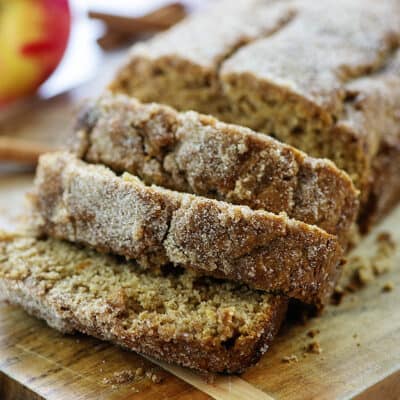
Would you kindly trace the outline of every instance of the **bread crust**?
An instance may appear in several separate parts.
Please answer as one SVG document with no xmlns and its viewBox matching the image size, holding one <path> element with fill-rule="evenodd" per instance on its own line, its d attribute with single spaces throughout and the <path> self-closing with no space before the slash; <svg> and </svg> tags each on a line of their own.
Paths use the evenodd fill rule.
<svg viewBox="0 0 400 400">
<path fill-rule="evenodd" d="M 150 47 L 140 44 L 132 49 L 130 65 L 122 68 L 117 78 L 111 85 L 115 91 L 123 87 L 130 91 L 135 90 L 136 94 L 144 101 L 151 101 L 151 97 L 158 96 L 160 103 L 169 103 L 175 89 L 181 89 L 179 95 L 175 97 L 177 108 L 194 109 L 199 103 L 211 105 L 215 112 L 205 112 L 214 115 L 218 108 L 224 108 L 224 102 L 220 100 L 221 85 L 218 77 L 219 68 L 227 58 L 242 46 L 252 42 L 261 36 L 269 36 L 291 21 L 295 14 L 292 4 L 288 2 L 283 3 L 276 0 L 237 0 L 233 3 L 229 0 L 222 0 L 209 7 L 206 12 L 196 13 L 176 25 L 173 29 L 154 38 Z M 166 81 L 162 73 L 167 70 L 171 75 Z M 156 85 L 147 85 L 148 80 L 154 81 Z M 132 78 L 132 71 L 137 75 L 134 81 Z M 218 20 L 218 29 L 215 28 Z M 172 81 L 174 86 L 169 86 Z"/>
<path fill-rule="evenodd" d="M 249 127 L 257 131 L 272 135 L 280 140 L 304 151 L 311 156 L 330 159 L 349 174 L 361 194 L 360 226 L 364 227 L 379 215 L 366 215 L 375 197 L 372 182 L 380 155 L 384 150 L 388 137 L 396 136 L 396 142 L 400 142 L 398 119 L 400 107 L 399 49 L 400 43 L 400 3 L 396 0 L 377 2 L 373 0 L 329 0 L 322 2 L 307 0 L 294 0 L 283 3 L 291 9 L 292 17 L 288 22 L 279 26 L 273 34 L 265 35 L 259 32 L 249 40 L 229 52 L 223 52 L 229 47 L 227 43 L 212 42 L 212 34 L 206 35 L 198 42 L 189 42 L 192 29 L 204 16 L 194 16 L 179 27 L 139 47 L 134 47 L 126 64 L 110 86 L 113 91 L 133 95 L 146 102 L 157 101 L 173 106 L 180 110 L 191 109 L 214 116 L 221 120 Z M 200 79 L 196 87 L 190 84 L 190 76 L 204 76 L 205 68 L 188 49 L 211 49 L 210 53 L 225 54 L 218 62 L 207 59 L 207 74 L 215 76 L 212 84 Z M 225 31 L 232 35 L 239 30 L 233 26 L 225 25 L 210 11 L 209 24 L 214 21 L 212 32 L 217 35 Z M 274 2 L 250 3 L 245 12 L 256 15 L 259 10 L 277 7 Z M 245 11 L 234 7 L 226 11 L 235 21 Z M 384 197 L 393 197 L 396 190 L 390 185 L 383 185 Z M 174 37 L 176 43 L 172 47 L 169 40 Z"/>
<path fill-rule="evenodd" d="M 37 172 L 34 199 L 35 215 L 39 216 L 38 229 L 40 233 L 90 246 L 102 251 L 121 255 L 133 259 L 146 266 L 159 266 L 169 263 L 191 269 L 203 274 L 241 281 L 255 288 L 288 295 L 309 303 L 323 304 L 331 293 L 341 269 L 340 262 L 342 250 L 336 237 L 316 227 L 289 218 L 284 214 L 275 214 L 192 195 L 172 191 L 155 186 L 147 187 L 137 178 L 128 174 L 118 177 L 110 170 L 102 166 L 87 164 L 68 153 L 55 153 L 41 157 Z"/>
<path fill-rule="evenodd" d="M 24 236 L 14 236 L 0 233 L 0 299 L 20 305 L 28 312 L 44 320 L 52 327 L 64 333 L 80 332 L 115 343 L 131 350 L 169 362 L 208 372 L 240 373 L 257 361 L 265 353 L 283 321 L 287 306 L 287 299 L 252 291 L 242 285 L 215 281 L 202 284 L 197 277 L 189 272 L 182 272 L 181 277 L 144 270 L 128 262 L 121 262 L 112 257 L 97 254 L 93 251 L 78 248 L 74 245 L 52 239 L 40 240 Z M 187 320 L 182 321 L 183 316 L 169 303 L 162 290 L 171 298 L 179 299 L 181 307 L 191 314 Z M 198 310 L 189 304 L 198 285 L 202 288 L 203 306 Z M 156 310 L 150 305 L 159 302 L 165 305 L 166 309 Z M 146 290 L 154 293 L 146 300 Z M 235 323 L 235 319 L 242 320 L 240 324 Z M 154 290 L 159 284 L 162 289 Z M 201 317 L 208 320 L 201 323 Z"/>
<path fill-rule="evenodd" d="M 358 210 L 358 194 L 350 178 L 330 161 L 312 158 L 290 146 L 281 143 L 265 135 L 259 134 L 245 128 L 220 122 L 213 118 L 192 112 L 180 113 L 169 107 L 158 104 L 142 104 L 136 100 L 122 95 L 105 95 L 82 111 L 72 146 L 73 151 L 85 161 L 104 164 L 119 173 L 128 172 L 138 176 L 147 184 L 156 184 L 170 189 L 187 192 L 275 213 L 286 212 L 289 217 L 320 227 L 328 232 L 339 236 L 344 244 L 349 230 L 355 220 Z"/>
</svg>

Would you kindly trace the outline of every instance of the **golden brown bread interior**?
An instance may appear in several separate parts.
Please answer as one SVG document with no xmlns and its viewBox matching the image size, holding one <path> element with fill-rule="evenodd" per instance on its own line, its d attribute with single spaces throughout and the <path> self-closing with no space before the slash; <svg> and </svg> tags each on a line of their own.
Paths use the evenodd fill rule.
<svg viewBox="0 0 400 400">
<path fill-rule="evenodd" d="M 224 0 L 212 10 L 195 15 L 150 42 L 133 47 L 129 60 L 109 87 L 114 91 L 130 94 L 145 102 L 155 101 L 170 105 L 180 110 L 190 109 L 215 116 L 221 120 L 246 126 L 271 135 L 316 157 L 325 157 L 333 160 L 338 167 L 347 171 L 362 194 L 361 226 L 365 228 L 386 209 L 399 198 L 399 179 L 394 170 L 387 178 L 392 184 L 385 185 L 382 200 L 375 199 L 376 165 L 384 163 L 388 156 L 399 157 L 400 133 L 398 117 L 400 108 L 399 44 L 400 40 L 400 3 L 396 0 L 377 1 L 373 0 L 310 0 L 276 1 L 255 0 L 234 2 L 229 8 Z M 273 18 L 275 29 L 264 30 L 257 16 L 269 13 Z M 246 33 L 246 22 L 253 15 L 255 23 L 251 34 Z M 220 18 L 223 5 L 227 18 Z M 209 27 L 202 32 L 200 26 Z"/>
<path fill-rule="evenodd" d="M 52 239 L 39 240 L 28 236 L 10 235 L 0 232 L 0 299 L 21 305 L 30 313 L 47 321 L 49 325 L 63 332 L 70 333 L 77 331 L 119 344 L 126 348 L 170 362 L 209 372 L 240 372 L 257 361 L 262 354 L 266 352 L 285 315 L 287 304 L 287 299 L 252 290 L 244 285 L 197 276 L 188 271 L 168 268 L 150 270 L 113 257 L 97 254 L 93 251 Z"/>
<path fill-rule="evenodd" d="M 216 277 L 222 277 L 246 283 L 252 287 L 290 296 L 306 302 L 319 305 L 324 303 L 331 293 L 341 269 L 340 262 L 342 251 L 337 238 L 314 226 L 289 218 L 284 214 L 276 214 L 193 195 L 172 191 L 155 186 L 148 187 L 137 178 L 126 173 L 120 178 L 105 166 L 88 164 L 67 153 L 54 153 L 41 157 L 35 182 L 34 207 L 39 233 L 84 244 L 100 250 L 135 259 L 143 266 L 158 266 L 170 263 Z"/>
<path fill-rule="evenodd" d="M 107 94 L 92 103 L 83 111 L 78 124 L 73 147 L 74 152 L 85 161 L 104 164 L 118 173 L 127 172 L 139 176 L 147 184 L 155 184 L 171 189 L 195 194 L 276 213 L 285 212 L 292 218 L 320 227 L 328 232 L 339 236 L 343 244 L 358 212 L 358 195 L 350 178 L 330 161 L 312 158 L 290 146 L 281 143 L 265 135 L 256 133 L 247 128 L 223 123 L 211 117 L 192 112 L 179 113 L 170 107 L 154 103 L 142 104 L 135 99 L 120 95 L 115 96 Z"/>
</svg>

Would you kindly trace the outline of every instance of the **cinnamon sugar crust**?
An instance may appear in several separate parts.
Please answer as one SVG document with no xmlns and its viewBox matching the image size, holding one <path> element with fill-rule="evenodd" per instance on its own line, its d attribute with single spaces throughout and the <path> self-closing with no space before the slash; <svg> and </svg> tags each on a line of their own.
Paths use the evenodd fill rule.
<svg viewBox="0 0 400 400">
<path fill-rule="evenodd" d="M 172 191 L 155 186 L 147 187 L 137 178 L 128 174 L 119 177 L 103 166 L 86 164 L 69 153 L 54 153 L 42 157 L 37 172 L 35 187 L 34 204 L 39 233 L 84 244 L 102 251 L 118 254 L 136 260 L 143 266 L 158 266 L 170 263 L 197 271 L 203 274 L 244 282 L 252 287 L 286 295 L 319 305 L 325 303 L 332 291 L 339 272 L 342 250 L 336 237 L 314 226 L 288 218 L 285 214 L 275 214 L 192 195 Z"/>
<path fill-rule="evenodd" d="M 109 87 L 114 91 L 126 93 L 146 102 L 161 102 L 182 110 L 190 109 L 215 116 L 220 120 L 245 126 L 273 136 L 304 151 L 311 156 L 330 159 L 340 168 L 346 171 L 361 192 L 362 207 L 359 224 L 365 229 L 380 216 L 385 205 L 370 207 L 376 195 L 373 187 L 377 168 L 390 136 L 391 149 L 398 149 L 400 141 L 398 118 L 400 107 L 399 49 L 400 41 L 400 3 L 396 0 L 378 1 L 372 0 L 296 0 L 279 2 L 281 9 L 277 9 L 277 2 L 261 0 L 226 8 L 225 13 L 239 25 L 242 14 L 254 16 L 269 9 L 283 16 L 290 8 L 291 18 L 271 32 L 258 32 L 244 43 L 240 42 L 241 33 L 237 26 L 226 24 L 212 10 L 195 15 L 171 30 L 145 44 L 133 47 L 129 60 Z M 393 171 L 388 179 L 396 184 L 384 186 L 384 198 L 398 198 L 398 179 Z M 210 28 L 196 41 L 191 40 L 197 26 L 208 17 Z M 230 38 L 236 37 L 239 44 L 233 48 L 228 40 L 213 42 L 213 36 Z M 203 63 L 193 53 L 202 54 L 207 48 L 207 54 L 219 54 L 218 59 L 205 57 Z M 192 77 L 196 77 L 196 84 L 192 84 Z M 386 206 L 394 201 L 385 201 Z M 204 76 L 214 76 L 211 80 Z"/>
<path fill-rule="evenodd" d="M 192 112 L 179 113 L 169 107 L 157 104 L 142 104 L 136 100 L 122 95 L 104 95 L 86 108 L 80 117 L 72 149 L 80 157 L 88 162 L 105 164 L 118 173 L 126 171 L 139 176 L 146 184 L 156 184 L 171 189 L 195 194 L 276 213 L 285 212 L 292 218 L 321 227 L 328 232 L 339 236 L 344 242 L 351 226 L 354 222 L 358 211 L 358 194 L 350 178 L 330 161 L 312 158 L 290 146 L 281 143 L 268 136 L 256 133 L 246 128 L 220 122 L 212 117 Z"/>
</svg>

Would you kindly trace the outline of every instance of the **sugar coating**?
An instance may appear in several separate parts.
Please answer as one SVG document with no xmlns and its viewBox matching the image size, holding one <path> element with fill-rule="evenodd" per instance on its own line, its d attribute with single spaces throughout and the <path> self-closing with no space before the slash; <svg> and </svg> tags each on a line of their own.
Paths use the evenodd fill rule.
<svg viewBox="0 0 400 400">
<path fill-rule="evenodd" d="M 196 194 L 275 213 L 286 212 L 288 216 L 320 227 L 328 232 L 345 239 L 358 211 L 358 194 L 350 178 L 330 161 L 312 158 L 290 146 L 281 143 L 268 136 L 256 133 L 247 128 L 223 123 L 211 117 L 192 112 L 179 113 L 169 107 L 158 104 L 142 104 L 136 100 L 122 95 L 115 96 L 107 94 L 85 108 L 79 120 L 72 148 L 78 156 L 89 162 L 105 164 L 118 173 L 126 171 L 139 176 L 146 184 L 155 184 L 176 190 Z"/>
<path fill-rule="evenodd" d="M 53 239 L 37 239 L 27 236 L 10 235 L 0 232 L 0 300 L 7 300 L 21 305 L 29 312 L 46 320 L 49 325 L 63 332 L 71 333 L 78 331 L 114 342 L 135 351 L 193 368 L 213 372 L 239 372 L 255 362 L 265 350 L 276 333 L 285 314 L 287 303 L 286 299 L 250 289 L 244 285 L 198 276 L 189 271 L 164 268 L 147 269 L 111 256 L 100 255 L 94 251 Z"/>
<path fill-rule="evenodd" d="M 171 30 L 146 43 L 133 47 L 128 61 L 110 85 L 111 90 L 132 95 L 145 102 L 155 101 L 170 105 L 180 110 L 194 110 L 271 135 L 316 157 L 331 159 L 339 167 L 348 173 L 361 193 L 361 211 L 358 224 L 365 230 L 370 226 L 400 199 L 399 163 L 400 155 L 400 131 L 397 126 L 400 107 L 399 49 L 400 41 L 400 3 L 396 0 L 378 1 L 372 0 L 309 0 L 259 1 L 231 3 L 223 2 L 208 11 L 194 15 Z M 258 15 L 268 14 L 270 10 L 275 30 L 263 29 L 262 18 L 258 19 Z M 252 15 L 256 31 L 246 36 L 246 27 Z M 224 5 L 227 22 L 218 15 Z M 199 35 L 201 25 L 209 27 Z"/>
<path fill-rule="evenodd" d="M 339 261 L 343 252 L 337 238 L 314 226 L 288 218 L 285 214 L 275 214 L 193 195 L 172 191 L 155 186 L 147 187 L 138 178 L 128 174 L 119 177 L 104 166 L 87 164 L 69 153 L 54 153 L 43 156 L 40 160 L 35 182 L 34 213 L 37 217 L 39 233 L 84 244 L 102 251 L 121 255 L 136 260 L 143 266 L 159 266 L 169 263 L 191 269 L 201 273 L 243 282 L 253 287 L 298 298 L 306 302 L 320 304 L 326 300 L 340 271 Z"/>
</svg>

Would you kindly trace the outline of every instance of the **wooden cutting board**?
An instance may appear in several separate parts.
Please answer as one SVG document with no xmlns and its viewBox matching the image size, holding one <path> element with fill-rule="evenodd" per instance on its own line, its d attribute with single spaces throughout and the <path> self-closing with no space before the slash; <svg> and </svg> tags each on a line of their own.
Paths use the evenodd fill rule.
<svg viewBox="0 0 400 400">
<path fill-rule="evenodd" d="M 112 399 L 180 399 L 282 399 L 345 399 L 357 396 L 363 399 L 400 399 L 400 274 L 396 267 L 392 272 L 377 279 L 365 288 L 345 297 L 341 305 L 328 307 L 323 316 L 309 321 L 304 325 L 286 325 L 270 350 L 258 364 L 239 377 L 219 377 L 212 383 L 207 383 L 205 379 L 185 369 L 163 364 L 158 365 L 138 355 L 85 336 L 63 336 L 16 307 L 0 303 L 0 399 L 83 399 L 87 400 Z M 0 178 L 0 227 L 11 229 L 17 224 L 22 211 L 24 194 L 31 186 L 32 174 L 3 174 Z M 356 248 L 355 253 L 368 256 L 376 246 L 374 236 L 381 231 L 390 232 L 400 246 L 400 206 L 368 237 Z M 145 377 L 133 382 L 116 382 L 115 376 L 128 371 L 133 371 L 140 366 L 162 378 L 162 383 L 155 383 Z M 308 354 L 303 358 L 304 346 L 316 339 L 322 348 L 322 354 Z M 387 281 L 393 282 L 395 288 L 387 294 L 381 291 Z M 298 362 L 287 363 L 282 361 L 283 357 L 292 355 L 298 356 Z M 313 329 L 321 330 L 314 340 L 306 333 Z M 400 264 L 400 251 L 397 250 L 395 264 Z"/>
</svg>

